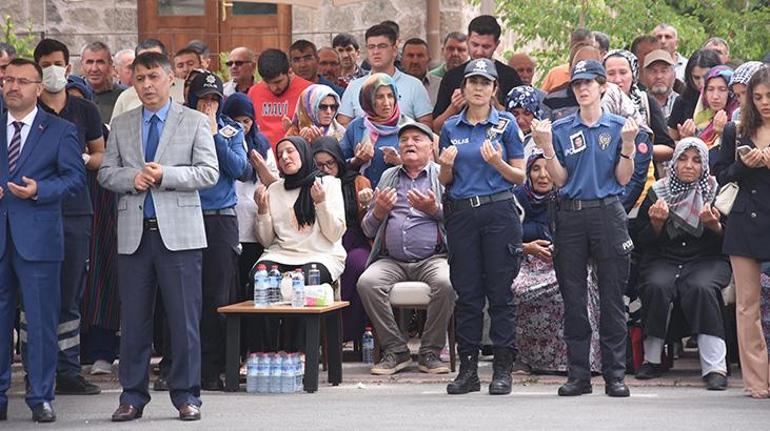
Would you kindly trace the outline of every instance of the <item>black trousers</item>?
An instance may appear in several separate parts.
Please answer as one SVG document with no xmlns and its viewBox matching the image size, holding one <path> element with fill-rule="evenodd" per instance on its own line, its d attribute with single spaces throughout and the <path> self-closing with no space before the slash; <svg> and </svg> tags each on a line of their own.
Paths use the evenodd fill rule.
<svg viewBox="0 0 770 431">
<path fill-rule="evenodd" d="M 493 346 L 515 348 L 515 305 L 512 290 L 512 283 L 519 270 L 522 254 L 521 244 L 522 230 L 513 200 L 505 200 L 467 209 L 451 210 L 451 203 L 444 206 L 449 252 L 450 278 L 457 295 L 455 307 L 456 330 L 459 353 L 477 352 L 480 348 L 482 337 L 484 306 L 488 300 L 491 320 L 490 337 Z"/>
<path fill-rule="evenodd" d="M 600 341 L 602 353 L 602 374 L 606 380 L 621 379 L 625 377 L 627 326 L 623 296 L 628 278 L 632 244 L 627 231 L 626 214 L 620 202 L 616 201 L 605 206 L 583 209 L 579 211 L 568 211 L 560 208 L 555 212 L 554 261 L 557 279 L 564 303 L 564 336 L 567 347 L 569 379 L 590 380 L 590 342 L 592 332 L 587 313 L 587 265 L 592 261 L 596 264 L 600 301 Z"/>
</svg>

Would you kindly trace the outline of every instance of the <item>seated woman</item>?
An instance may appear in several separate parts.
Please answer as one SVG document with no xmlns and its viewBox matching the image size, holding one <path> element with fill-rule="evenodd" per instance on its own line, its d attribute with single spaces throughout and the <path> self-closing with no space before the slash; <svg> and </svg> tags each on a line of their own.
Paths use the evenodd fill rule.
<svg viewBox="0 0 770 431">
<path fill-rule="evenodd" d="M 342 310 L 343 336 L 343 341 L 360 340 L 365 328 L 367 317 L 356 288 L 358 280 L 365 269 L 368 257 L 371 251 L 371 245 L 364 235 L 360 224 L 372 195 L 370 181 L 365 177 L 347 166 L 336 138 L 326 136 L 316 139 L 312 146 L 315 163 L 319 170 L 325 174 L 339 179 L 341 183 L 347 229 L 341 241 L 347 254 L 345 269 L 341 276 L 340 291 L 341 300 L 350 301 L 350 306 Z"/>
<path fill-rule="evenodd" d="M 354 120 L 350 123 L 340 144 L 344 156 L 353 169 L 359 171 L 371 181 L 372 185 L 376 187 L 382 173 L 389 167 L 401 164 L 398 152 L 398 132 L 400 125 L 413 120 L 401 114 L 398 102 L 398 94 L 395 82 L 389 75 L 382 73 L 374 73 L 368 77 L 361 87 L 359 98 L 360 104 L 365 115 Z"/>
<path fill-rule="evenodd" d="M 527 161 L 527 175 L 525 184 L 513 190 L 523 217 L 523 244 L 524 256 L 519 274 L 513 283 L 514 300 L 517 308 L 516 343 L 518 354 L 515 370 L 519 372 L 564 372 L 567 368 L 567 351 L 563 331 L 563 303 L 556 277 L 550 248 L 552 239 L 549 220 L 548 203 L 556 194 L 553 182 L 546 169 L 546 162 L 541 151 L 536 149 Z M 598 289 L 593 272 L 589 267 L 588 290 L 590 298 L 588 314 L 593 333 L 591 344 L 591 371 L 598 372 L 601 368 L 601 359 L 598 332 L 599 315 L 598 310 Z"/>
<path fill-rule="evenodd" d="M 717 191 L 717 181 L 709 172 L 708 148 L 699 138 L 683 138 L 676 146 L 668 175 L 654 184 L 640 210 L 638 219 L 641 229 L 637 244 L 642 251 L 640 294 L 642 302 L 642 319 L 646 337 L 644 341 L 644 363 L 637 372 L 636 379 L 651 379 L 662 375 L 661 354 L 667 333 L 670 309 L 673 302 L 679 303 L 692 335 L 697 336 L 702 374 L 708 390 L 723 390 L 727 388 L 726 348 L 722 311 L 723 303 L 721 291 L 730 281 L 731 269 L 727 257 L 722 254 L 722 238 L 723 228 L 718 211 L 709 205 Z"/>
<path fill-rule="evenodd" d="M 313 84 L 308 87 L 299 95 L 294 117 L 285 136 L 301 136 L 312 146 L 317 138 L 324 136 L 331 136 L 339 141 L 345 133 L 345 128 L 336 121 L 336 116 L 340 103 L 340 97 L 333 89 L 325 85 Z"/>
<path fill-rule="evenodd" d="M 533 119 L 542 120 L 539 96 L 537 90 L 531 86 L 523 85 L 512 88 L 506 97 L 506 110 L 515 116 L 518 127 L 524 135 L 523 141 L 525 158 L 528 160 L 534 149 L 535 145 L 531 138 L 531 124 Z"/>
<path fill-rule="evenodd" d="M 321 274 L 321 283 L 330 283 L 339 278 L 344 269 L 346 254 L 342 244 L 342 237 L 346 229 L 344 203 L 340 179 L 323 175 L 316 167 L 308 144 L 302 137 L 287 137 L 277 143 L 276 150 L 278 167 L 283 177 L 266 188 L 261 184 L 257 186 L 254 196 L 258 208 L 256 226 L 256 233 L 265 250 L 252 270 L 252 274 L 260 263 L 270 268 L 275 263 L 281 272 L 292 271 L 301 267 L 306 275 L 314 263 Z"/>
</svg>

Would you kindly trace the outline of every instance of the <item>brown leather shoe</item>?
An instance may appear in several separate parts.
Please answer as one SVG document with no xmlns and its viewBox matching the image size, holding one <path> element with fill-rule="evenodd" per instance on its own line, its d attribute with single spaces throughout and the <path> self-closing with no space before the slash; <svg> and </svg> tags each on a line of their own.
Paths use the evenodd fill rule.
<svg viewBox="0 0 770 431">
<path fill-rule="evenodd" d="M 111 418 L 113 422 L 125 422 L 134 420 L 142 417 L 143 409 L 134 406 L 129 404 L 121 404 L 113 414 Z"/>
<path fill-rule="evenodd" d="M 190 404 L 184 404 L 179 410 L 179 419 L 183 421 L 194 421 L 201 419 L 200 407 Z"/>
</svg>

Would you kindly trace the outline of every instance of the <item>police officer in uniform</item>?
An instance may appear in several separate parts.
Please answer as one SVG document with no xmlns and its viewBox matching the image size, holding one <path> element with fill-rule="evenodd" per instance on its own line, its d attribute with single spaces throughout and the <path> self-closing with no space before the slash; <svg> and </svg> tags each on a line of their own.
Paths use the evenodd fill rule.
<svg viewBox="0 0 770 431">
<path fill-rule="evenodd" d="M 590 258 L 596 264 L 600 297 L 601 325 L 602 372 L 606 383 L 605 394 L 614 397 L 626 397 L 631 394 L 625 384 L 626 324 L 623 295 L 627 281 L 633 245 L 627 231 L 626 214 L 619 198 L 634 171 L 635 139 L 639 128 L 634 121 L 601 110 L 601 96 L 606 87 L 606 73 L 601 63 L 590 60 L 579 62 L 572 71 L 570 83 L 579 104 L 579 111 L 551 124 L 549 120 L 533 121 L 533 140 L 543 150 L 549 172 L 560 192 L 555 213 L 554 260 L 557 278 L 564 303 L 564 335 L 568 350 L 568 381 L 558 391 L 559 396 L 574 396 L 592 392 L 589 356 L 591 334 L 586 303 L 587 266 Z"/>
<path fill-rule="evenodd" d="M 440 139 L 441 148 L 439 181 L 447 187 L 444 207 L 449 251 L 450 279 L 458 296 L 455 307 L 458 343 L 460 356 L 460 370 L 456 379 L 447 386 L 448 394 L 462 394 L 480 390 L 477 367 L 483 324 L 483 308 L 488 300 L 491 325 L 490 336 L 494 350 L 493 378 L 489 388 L 490 395 L 511 393 L 511 374 L 515 351 L 515 308 L 511 286 L 520 266 L 522 229 L 512 195 L 512 187 L 525 181 L 522 137 L 513 115 L 493 107 L 498 75 L 494 62 L 482 57 L 468 63 L 461 88 L 467 104 L 463 111 L 447 120 L 442 129 Z"/>
<path fill-rule="evenodd" d="M 235 181 L 250 169 L 246 154 L 243 131 L 240 124 L 221 113 L 223 102 L 223 84 L 219 77 L 207 70 L 197 75 L 190 83 L 187 105 L 207 115 L 213 136 L 220 169 L 219 181 L 212 187 L 200 191 L 200 196 L 208 247 L 203 250 L 202 274 L 201 353 L 201 389 L 220 391 L 225 387 L 219 375 L 224 371 L 225 335 L 224 318 L 216 312 L 217 308 L 228 304 L 238 286 L 238 256 L 240 248 L 236 214 L 234 209 L 236 202 Z"/>
</svg>

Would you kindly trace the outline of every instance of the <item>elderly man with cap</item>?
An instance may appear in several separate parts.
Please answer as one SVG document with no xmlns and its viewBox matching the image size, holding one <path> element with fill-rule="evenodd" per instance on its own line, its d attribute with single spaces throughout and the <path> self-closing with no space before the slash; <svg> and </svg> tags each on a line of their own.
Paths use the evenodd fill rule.
<svg viewBox="0 0 770 431">
<path fill-rule="evenodd" d="M 647 92 L 653 96 L 658 103 L 667 122 L 675 101 L 678 95 L 673 89 L 676 78 L 676 73 L 674 69 L 675 63 L 669 52 L 662 49 L 656 49 L 646 54 L 643 65 L 644 73 L 641 75 L 643 80 L 642 84 L 647 88 Z"/>
<path fill-rule="evenodd" d="M 369 209 L 361 224 L 364 234 L 374 239 L 368 268 L 358 280 L 358 293 L 377 333 L 384 354 L 380 362 L 371 368 L 371 374 L 388 375 L 406 368 L 412 361 L 406 338 L 397 326 L 389 300 L 389 293 L 395 283 L 407 281 L 422 281 L 431 287 L 430 301 L 419 353 L 418 367 L 420 371 L 433 374 L 448 373 L 450 369 L 440 359 L 440 352 L 444 345 L 447 325 L 453 312 L 455 296 L 450 280 L 442 204 L 443 186 L 438 182 L 439 167 L 431 159 L 433 144 L 433 133 L 429 127 L 421 123 L 407 123 L 398 130 L 401 165 L 389 168 L 383 173 Z"/>
<path fill-rule="evenodd" d="M 602 351 L 602 373 L 606 382 L 605 393 L 612 397 L 627 397 L 631 394 L 624 382 L 627 331 L 623 295 L 627 282 L 633 244 L 627 231 L 626 214 L 619 198 L 634 172 L 635 138 L 639 128 L 632 118 L 626 119 L 602 110 L 601 98 L 606 86 L 606 74 L 601 62 L 589 60 L 578 62 L 572 70 L 570 83 L 579 105 L 578 111 L 555 122 L 532 120 L 533 138 L 547 161 L 546 167 L 560 193 L 555 213 L 554 258 L 557 279 L 564 302 L 564 334 L 568 355 L 568 382 L 557 390 L 560 396 L 575 396 L 592 392 L 589 356 L 591 333 L 586 304 L 587 270 L 589 259 L 593 259 L 597 268 L 601 315 L 600 336 Z"/>
<path fill-rule="evenodd" d="M 221 113 L 223 102 L 223 84 L 219 77 L 211 72 L 205 71 L 197 75 L 190 83 L 187 106 L 201 112 L 207 116 L 215 145 L 220 172 L 219 178 L 215 186 L 200 191 L 201 204 L 208 247 L 203 250 L 202 273 L 201 354 L 201 389 L 206 390 L 224 390 L 220 375 L 224 370 L 224 347 L 225 323 L 223 317 L 216 312 L 218 307 L 227 305 L 238 284 L 238 249 L 239 245 L 238 224 L 234 207 L 237 203 L 235 181 L 246 174 L 249 169 L 244 143 L 244 135 L 240 124 Z"/>
</svg>

